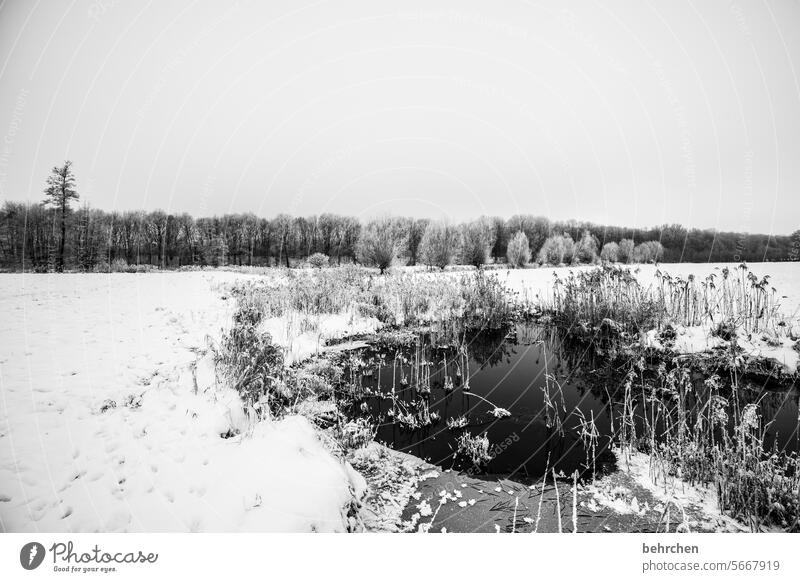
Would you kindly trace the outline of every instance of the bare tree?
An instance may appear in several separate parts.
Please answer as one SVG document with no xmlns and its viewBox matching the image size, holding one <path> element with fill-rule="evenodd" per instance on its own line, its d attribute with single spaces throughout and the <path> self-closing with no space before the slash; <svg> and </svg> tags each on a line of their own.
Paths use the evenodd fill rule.
<svg viewBox="0 0 800 582">
<path fill-rule="evenodd" d="M 290 253 L 290 244 L 293 237 L 293 230 L 292 232 L 293 221 L 291 217 L 285 214 L 281 214 L 273 219 L 272 229 L 275 233 L 277 238 L 276 243 L 277 256 L 276 259 L 276 265 L 280 265 L 282 257 L 285 261 L 286 268 L 290 267 L 289 255 Z"/>
<path fill-rule="evenodd" d="M 357 245 L 357 255 L 362 263 L 379 268 L 381 275 L 393 264 L 405 246 L 405 237 L 401 227 L 397 221 L 389 217 L 385 217 L 368 222 L 362 230 Z"/>
<path fill-rule="evenodd" d="M 422 261 L 429 266 L 436 266 L 443 270 L 447 265 L 451 264 L 458 249 L 458 234 L 456 229 L 451 225 L 443 221 L 429 223 L 422 238 L 420 245 L 420 253 Z"/>
<path fill-rule="evenodd" d="M 462 261 L 466 264 L 472 265 L 479 268 L 490 261 L 491 245 L 493 241 L 493 230 L 492 225 L 487 218 L 481 218 L 462 226 L 461 248 L 462 252 Z"/>
</svg>

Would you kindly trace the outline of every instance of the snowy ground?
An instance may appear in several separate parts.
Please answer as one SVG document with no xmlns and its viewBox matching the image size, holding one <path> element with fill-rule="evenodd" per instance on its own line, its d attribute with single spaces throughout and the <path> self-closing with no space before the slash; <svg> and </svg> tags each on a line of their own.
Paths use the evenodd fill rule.
<svg viewBox="0 0 800 582">
<path fill-rule="evenodd" d="M 363 479 L 327 451 L 308 421 L 299 416 L 250 428 L 235 394 L 214 387 L 213 373 L 205 357 L 196 366 L 197 352 L 229 322 L 232 307 L 217 290 L 220 284 L 245 276 L 222 272 L 139 274 L 0 275 L 0 482 L 0 531 L 278 531 L 343 530 L 358 526 L 347 514 L 354 497 L 362 495 Z M 245 429 L 246 434 L 226 440 L 219 437 L 231 427 Z"/>
</svg>

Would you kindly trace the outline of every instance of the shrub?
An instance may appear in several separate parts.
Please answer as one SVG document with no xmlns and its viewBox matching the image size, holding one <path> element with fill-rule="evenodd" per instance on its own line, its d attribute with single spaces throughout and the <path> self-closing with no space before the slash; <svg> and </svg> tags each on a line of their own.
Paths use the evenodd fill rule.
<svg viewBox="0 0 800 582">
<path fill-rule="evenodd" d="M 462 227 L 462 242 L 461 246 L 462 250 L 462 260 L 464 264 L 480 267 L 489 262 L 492 238 L 492 229 L 491 225 L 487 220 L 482 218 L 467 224 Z"/>
<path fill-rule="evenodd" d="M 458 242 L 457 233 L 455 228 L 445 222 L 431 222 L 427 227 L 420 244 L 420 253 L 422 262 L 430 266 L 435 266 L 443 269 L 452 262 L 457 250 Z"/>
<path fill-rule="evenodd" d="M 357 245 L 357 254 L 359 261 L 366 265 L 377 267 L 382 274 L 394 263 L 405 245 L 405 238 L 398 222 L 388 217 L 369 221 L 362 230 Z"/>
<path fill-rule="evenodd" d="M 527 237 L 522 231 L 518 231 L 512 238 L 508 245 L 507 256 L 509 265 L 515 268 L 523 268 L 530 260 L 530 251 Z"/>
<path fill-rule="evenodd" d="M 257 299 L 248 295 L 240 295 L 231 329 L 223 335 L 218 345 L 212 345 L 213 356 L 217 377 L 225 382 L 238 393 L 247 407 L 261 414 L 268 414 L 271 406 L 278 411 L 286 404 L 289 396 L 282 378 L 285 367 L 282 349 L 272 343 L 271 336 L 267 333 L 261 333 L 258 328 L 264 316 L 261 304 Z"/>
<path fill-rule="evenodd" d="M 94 268 L 94 272 L 132 273 L 143 273 L 158 270 L 154 265 L 146 264 L 137 265 L 128 263 L 124 258 L 115 258 L 110 264 L 104 263 L 97 263 Z"/>
<path fill-rule="evenodd" d="M 623 239 L 619 242 L 618 249 L 618 261 L 622 263 L 630 263 L 633 259 L 634 244 L 633 240 L 629 239 Z"/>
<path fill-rule="evenodd" d="M 322 253 L 315 253 L 308 257 L 307 262 L 312 268 L 320 269 L 329 266 L 329 257 Z"/>
<path fill-rule="evenodd" d="M 110 267 L 110 271 L 117 273 L 124 272 L 128 272 L 129 268 L 127 261 L 123 258 L 116 258 L 111 262 Z"/>
<path fill-rule="evenodd" d="M 600 258 L 604 261 L 611 262 L 617 262 L 618 258 L 619 245 L 615 242 L 604 243 L 600 254 Z"/>
</svg>

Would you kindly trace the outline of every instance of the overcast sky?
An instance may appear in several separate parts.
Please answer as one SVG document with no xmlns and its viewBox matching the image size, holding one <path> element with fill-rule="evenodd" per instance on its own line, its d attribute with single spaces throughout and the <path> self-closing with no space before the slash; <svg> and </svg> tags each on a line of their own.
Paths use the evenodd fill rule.
<svg viewBox="0 0 800 582">
<path fill-rule="evenodd" d="M 598 2 L 342 1 L 292 1 L 0 0 L 0 200 L 39 200 L 49 168 L 65 159 L 73 160 L 82 199 L 104 209 L 156 208 L 199 215 L 250 210 L 260 215 L 338 213 L 369 216 L 387 213 L 460 219 L 486 214 L 506 216 L 520 212 L 639 227 L 677 221 L 687 226 L 785 234 L 800 227 L 800 4 L 796 1 L 610 1 Z"/>
</svg>

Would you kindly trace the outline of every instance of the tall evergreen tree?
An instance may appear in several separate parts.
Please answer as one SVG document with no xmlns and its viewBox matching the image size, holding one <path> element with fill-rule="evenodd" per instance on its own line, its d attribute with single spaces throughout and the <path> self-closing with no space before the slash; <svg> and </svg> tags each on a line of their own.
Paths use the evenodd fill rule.
<svg viewBox="0 0 800 582">
<path fill-rule="evenodd" d="M 66 216 L 72 200 L 78 200 L 79 196 L 75 188 L 75 179 L 72 169 L 72 162 L 67 159 L 61 167 L 54 166 L 47 180 L 47 185 L 44 191 L 46 197 L 43 204 L 52 207 L 60 214 L 60 236 L 56 267 L 57 271 L 63 271 L 66 235 Z"/>
</svg>

